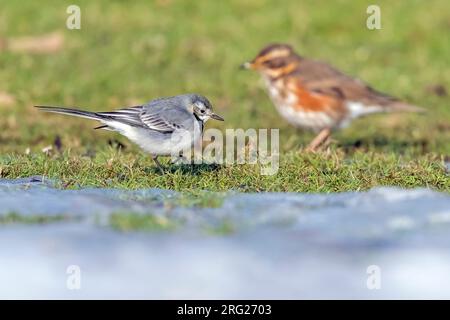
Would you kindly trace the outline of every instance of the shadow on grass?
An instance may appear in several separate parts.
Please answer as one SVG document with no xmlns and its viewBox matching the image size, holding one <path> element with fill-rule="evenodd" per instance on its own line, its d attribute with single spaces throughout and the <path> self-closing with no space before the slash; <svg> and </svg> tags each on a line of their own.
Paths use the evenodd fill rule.
<svg viewBox="0 0 450 320">
<path fill-rule="evenodd" d="M 345 153 L 351 153 L 358 150 L 370 150 L 371 148 L 384 149 L 388 149 L 397 152 L 402 153 L 412 149 L 416 150 L 420 154 L 424 154 L 428 152 L 429 146 L 429 142 L 425 140 L 400 140 L 392 137 L 388 138 L 388 137 L 382 136 L 378 137 L 363 139 L 349 140 L 345 142 L 340 142 L 337 146 L 343 149 Z"/>
<path fill-rule="evenodd" d="M 148 173 L 160 175 L 169 174 L 180 173 L 188 175 L 200 175 L 207 172 L 217 171 L 221 169 L 222 165 L 216 164 L 180 164 L 182 165 L 174 164 L 167 164 L 163 166 L 163 173 L 157 166 L 146 168 L 144 172 Z"/>
</svg>

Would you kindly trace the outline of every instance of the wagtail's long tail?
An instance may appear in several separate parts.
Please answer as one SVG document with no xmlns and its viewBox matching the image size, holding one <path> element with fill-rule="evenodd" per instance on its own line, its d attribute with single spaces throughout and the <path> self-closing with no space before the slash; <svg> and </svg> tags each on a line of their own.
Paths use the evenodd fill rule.
<svg viewBox="0 0 450 320">
<path fill-rule="evenodd" d="M 62 107 L 54 106 L 34 106 L 43 111 L 48 112 L 68 115 L 91 119 L 99 121 L 106 125 L 99 126 L 94 129 L 111 129 L 110 126 L 115 127 L 115 124 L 119 123 L 137 127 L 144 127 L 148 128 L 142 122 L 139 116 L 143 106 L 137 106 L 125 108 L 110 112 L 95 112 L 87 111 L 71 108 Z"/>
<path fill-rule="evenodd" d="M 81 110 L 71 108 L 52 106 L 34 106 L 42 111 L 49 112 L 63 114 L 91 119 L 98 120 L 105 120 L 105 116 L 103 116 L 95 112 L 93 112 Z"/>
</svg>

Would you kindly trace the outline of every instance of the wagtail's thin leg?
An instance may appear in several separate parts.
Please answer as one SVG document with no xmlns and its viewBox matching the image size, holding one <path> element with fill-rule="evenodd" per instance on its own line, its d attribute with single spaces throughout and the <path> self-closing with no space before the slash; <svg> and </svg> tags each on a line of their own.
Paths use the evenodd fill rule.
<svg viewBox="0 0 450 320">
<path fill-rule="evenodd" d="M 181 152 L 175 160 L 173 160 L 172 164 L 192 164 L 192 163 L 188 158 L 184 157 L 184 156 Z"/>
<path fill-rule="evenodd" d="M 331 130 L 328 128 L 324 128 L 326 129 L 321 130 L 317 136 L 313 139 L 306 149 L 307 152 L 315 152 L 317 149 L 319 147 L 329 138 L 331 134 Z"/>
<path fill-rule="evenodd" d="M 152 156 L 152 158 L 158 168 L 161 172 L 162 173 L 164 174 L 164 170 L 160 163 L 157 159 L 158 156 Z"/>
</svg>

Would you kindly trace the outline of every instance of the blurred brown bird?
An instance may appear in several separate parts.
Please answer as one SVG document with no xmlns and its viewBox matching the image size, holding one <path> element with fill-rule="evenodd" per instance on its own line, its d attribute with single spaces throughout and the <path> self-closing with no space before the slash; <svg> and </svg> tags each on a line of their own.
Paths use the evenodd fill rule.
<svg viewBox="0 0 450 320">
<path fill-rule="evenodd" d="M 313 152 L 328 139 L 333 130 L 345 127 L 355 118 L 374 113 L 403 111 L 420 112 L 424 109 L 403 102 L 395 98 L 377 91 L 360 80 L 347 75 L 325 63 L 302 57 L 295 53 L 291 46 L 284 44 L 273 44 L 264 48 L 252 61 L 244 63 L 241 67 L 258 71 L 265 80 L 270 97 L 281 116 L 295 127 L 312 130 L 318 133 L 306 149 Z"/>
</svg>

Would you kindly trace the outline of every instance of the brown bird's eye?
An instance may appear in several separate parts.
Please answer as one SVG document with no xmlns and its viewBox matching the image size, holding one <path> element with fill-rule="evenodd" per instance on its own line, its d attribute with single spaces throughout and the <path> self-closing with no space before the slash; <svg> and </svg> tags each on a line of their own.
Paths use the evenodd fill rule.
<svg viewBox="0 0 450 320">
<path fill-rule="evenodd" d="M 274 59 L 264 62 L 264 65 L 268 67 L 269 68 L 280 68 L 286 65 L 286 63 L 285 59 L 279 58 L 278 59 Z"/>
</svg>

